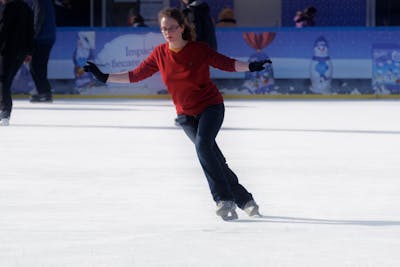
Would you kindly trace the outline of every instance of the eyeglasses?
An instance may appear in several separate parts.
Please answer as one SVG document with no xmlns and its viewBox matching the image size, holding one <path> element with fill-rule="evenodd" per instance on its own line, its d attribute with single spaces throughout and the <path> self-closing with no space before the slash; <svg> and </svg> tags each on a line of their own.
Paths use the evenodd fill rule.
<svg viewBox="0 0 400 267">
<path fill-rule="evenodd" d="M 167 28 L 168 27 L 161 27 L 161 32 L 169 32 L 173 33 L 173 32 L 177 31 L 180 26 L 178 25 L 174 25 L 176 26 L 171 26 Z"/>
</svg>

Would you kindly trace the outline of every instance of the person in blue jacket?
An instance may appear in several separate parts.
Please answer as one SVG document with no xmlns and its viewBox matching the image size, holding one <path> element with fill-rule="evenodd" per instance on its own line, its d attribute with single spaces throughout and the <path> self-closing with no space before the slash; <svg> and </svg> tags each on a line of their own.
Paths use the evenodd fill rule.
<svg viewBox="0 0 400 267">
<path fill-rule="evenodd" d="M 37 90 L 37 94 L 32 95 L 30 101 L 33 102 L 52 102 L 52 96 L 51 87 L 47 75 L 49 56 L 56 39 L 56 21 L 53 0 L 33 0 L 34 24 L 34 45 L 30 67 L 31 74 Z"/>
</svg>

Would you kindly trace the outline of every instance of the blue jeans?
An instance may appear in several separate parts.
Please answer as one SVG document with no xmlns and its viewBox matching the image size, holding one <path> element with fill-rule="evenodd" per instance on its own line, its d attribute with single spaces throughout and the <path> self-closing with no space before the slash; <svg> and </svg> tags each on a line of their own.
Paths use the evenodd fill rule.
<svg viewBox="0 0 400 267">
<path fill-rule="evenodd" d="M 179 115 L 176 120 L 180 125 L 191 140 L 195 145 L 197 155 L 208 182 L 213 199 L 217 202 L 221 200 L 231 200 L 235 202 L 239 208 L 243 208 L 246 203 L 253 199 L 252 195 L 240 184 L 236 175 L 228 166 L 225 158 L 216 143 L 215 139 L 220 129 L 223 122 L 225 109 L 224 104 L 219 104 L 210 106 L 197 116 Z"/>
</svg>

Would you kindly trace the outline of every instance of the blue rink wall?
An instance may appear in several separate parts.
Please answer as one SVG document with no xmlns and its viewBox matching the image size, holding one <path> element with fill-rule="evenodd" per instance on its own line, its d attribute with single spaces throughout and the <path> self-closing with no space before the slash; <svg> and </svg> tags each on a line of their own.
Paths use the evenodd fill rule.
<svg viewBox="0 0 400 267">
<path fill-rule="evenodd" d="M 316 96 L 335 96 L 366 95 L 398 97 L 400 93 L 400 27 L 394 27 L 319 27 L 302 29 L 284 28 L 217 28 L 218 52 L 244 61 L 261 60 L 269 57 L 273 63 L 267 66 L 266 70 L 258 73 L 228 73 L 211 68 L 211 76 L 225 96 L 285 96 L 289 95 Z M 48 74 L 56 94 L 73 94 L 97 96 L 138 96 L 155 97 L 167 94 L 159 74 L 139 83 L 125 85 L 111 84 L 103 85 L 94 80 L 91 75 L 83 72 L 82 68 L 87 60 L 95 61 L 106 72 L 117 72 L 126 71 L 135 67 L 151 52 L 153 48 L 164 41 L 162 36 L 157 28 L 58 28 L 57 40 L 51 53 Z M 26 93 L 34 89 L 26 66 L 22 66 L 13 84 L 14 93 Z"/>
</svg>

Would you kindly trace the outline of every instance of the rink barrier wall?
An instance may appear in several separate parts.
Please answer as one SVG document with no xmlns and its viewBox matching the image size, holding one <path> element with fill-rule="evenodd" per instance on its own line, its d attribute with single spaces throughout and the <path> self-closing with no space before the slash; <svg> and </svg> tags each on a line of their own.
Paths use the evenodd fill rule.
<svg viewBox="0 0 400 267">
<path fill-rule="evenodd" d="M 275 100 L 284 99 L 310 99 L 321 100 L 325 99 L 338 100 L 369 100 L 400 99 L 400 95 L 377 95 L 379 94 L 369 95 L 366 94 L 362 95 L 318 95 L 314 94 L 302 95 L 290 94 L 292 95 L 223 95 L 224 99 L 265 99 L 277 99 Z M 148 95 L 144 94 L 140 95 L 77 95 L 61 94 L 57 94 L 52 97 L 57 100 L 66 99 L 169 99 L 173 99 L 168 95 Z M 14 99 L 24 99 L 28 100 L 29 98 L 27 95 L 15 94 L 13 96 Z"/>
<path fill-rule="evenodd" d="M 370 98 L 398 98 L 400 91 L 400 27 L 318 27 L 299 29 L 293 27 L 263 28 L 236 27 L 234 28 L 217 28 L 218 51 L 233 58 L 245 61 L 250 61 L 270 58 L 273 63 L 264 71 L 257 73 L 247 73 L 226 72 L 210 68 L 211 77 L 226 98 Z M 121 86 L 114 84 L 103 85 L 99 83 L 89 74 L 83 72 L 83 66 L 88 59 L 97 62 L 103 71 L 109 73 L 127 71 L 135 67 L 158 45 L 164 41 L 159 29 L 154 27 L 142 28 L 117 27 L 113 28 L 72 28 L 66 27 L 57 29 L 57 39 L 50 56 L 48 71 L 48 76 L 51 81 L 54 95 L 73 98 L 165 98 L 166 91 L 159 74 L 138 83 Z M 20 70 L 13 85 L 13 93 L 18 94 L 26 94 L 36 89 L 25 64 Z"/>
</svg>

